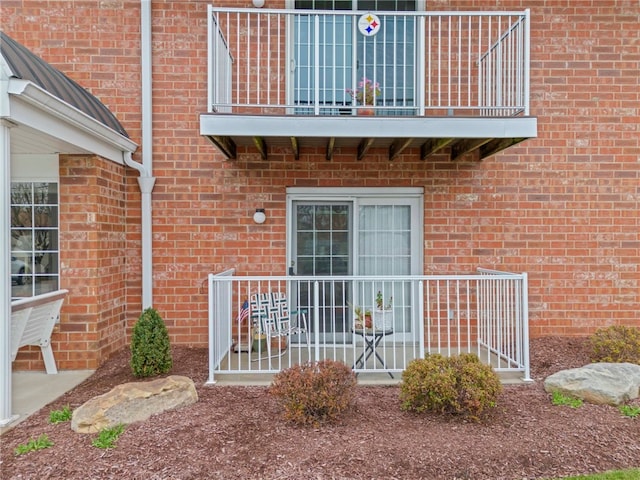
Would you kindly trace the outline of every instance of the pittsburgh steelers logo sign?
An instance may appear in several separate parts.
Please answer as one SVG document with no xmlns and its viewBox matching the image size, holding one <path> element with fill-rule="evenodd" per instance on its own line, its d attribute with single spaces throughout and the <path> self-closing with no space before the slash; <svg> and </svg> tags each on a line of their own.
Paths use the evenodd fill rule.
<svg viewBox="0 0 640 480">
<path fill-rule="evenodd" d="M 358 23 L 358 27 L 361 34 L 365 36 L 373 36 L 377 34 L 380 30 L 381 24 L 380 20 L 377 15 L 370 13 L 366 13 L 359 18 Z"/>
</svg>

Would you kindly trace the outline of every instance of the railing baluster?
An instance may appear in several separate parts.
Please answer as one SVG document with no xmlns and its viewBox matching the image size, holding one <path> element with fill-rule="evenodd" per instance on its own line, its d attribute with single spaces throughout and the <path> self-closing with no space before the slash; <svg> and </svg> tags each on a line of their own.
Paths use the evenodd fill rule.
<svg viewBox="0 0 640 480">
<path fill-rule="evenodd" d="M 416 58 L 418 62 L 417 69 L 418 78 L 424 78 L 428 86 L 430 77 L 426 75 L 425 66 L 425 17 L 419 17 L 416 27 L 417 36 L 418 40 L 416 48 Z M 414 92 L 418 108 L 417 115 L 422 116 L 425 114 L 425 89 L 420 87 L 420 85 L 415 85 Z M 404 102 L 402 106 L 406 106 L 406 102 Z"/>
<path fill-rule="evenodd" d="M 314 361 L 320 361 L 320 303 L 319 286 L 319 282 L 315 281 L 313 285 L 314 303 L 313 301 L 314 309 L 314 316 L 315 348 L 315 354 Z"/>
</svg>

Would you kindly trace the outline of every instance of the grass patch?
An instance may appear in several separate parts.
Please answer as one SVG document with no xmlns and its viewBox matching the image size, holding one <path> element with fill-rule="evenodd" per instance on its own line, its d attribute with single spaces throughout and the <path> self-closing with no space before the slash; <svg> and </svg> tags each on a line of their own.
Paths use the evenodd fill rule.
<svg viewBox="0 0 640 480">
<path fill-rule="evenodd" d="M 24 454 L 29 452 L 34 451 L 45 449 L 54 445 L 54 443 L 50 440 L 46 434 L 42 434 L 36 439 L 30 439 L 26 444 L 22 444 L 15 448 L 14 452 L 16 456 Z"/>
<path fill-rule="evenodd" d="M 640 477 L 640 469 L 632 468 L 634 469 L 622 470 L 610 471 L 596 474 L 575 476 L 569 477 L 563 477 L 563 480 L 638 480 Z"/>
<path fill-rule="evenodd" d="M 627 417 L 634 418 L 638 417 L 640 414 L 640 406 L 628 405 L 620 405 L 618 408 L 620 412 L 622 415 Z"/>
<path fill-rule="evenodd" d="M 60 410 L 55 410 L 50 412 L 49 419 L 49 423 L 55 424 L 70 421 L 72 416 L 72 412 L 68 404 Z"/>
<path fill-rule="evenodd" d="M 567 395 L 555 390 L 552 394 L 552 404 L 558 406 L 569 406 L 572 408 L 578 408 L 582 406 L 584 400 Z"/>
<path fill-rule="evenodd" d="M 96 438 L 93 439 L 92 444 L 95 447 L 103 449 L 115 448 L 115 444 L 119 437 L 124 431 L 126 427 L 122 424 L 101 430 Z"/>
</svg>

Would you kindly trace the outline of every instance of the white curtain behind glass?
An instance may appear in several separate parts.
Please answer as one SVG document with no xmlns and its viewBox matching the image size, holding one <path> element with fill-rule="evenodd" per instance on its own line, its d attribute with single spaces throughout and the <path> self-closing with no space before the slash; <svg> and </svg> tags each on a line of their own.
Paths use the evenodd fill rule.
<svg viewBox="0 0 640 480">
<path fill-rule="evenodd" d="M 386 205 L 363 205 L 359 206 L 358 231 L 358 258 L 359 274 L 364 276 L 373 275 L 411 275 L 411 206 L 388 204 Z M 373 284 L 366 282 L 358 289 L 356 295 L 360 303 L 368 306 L 374 304 L 377 292 L 381 292 L 384 305 L 390 304 L 394 312 L 394 329 L 398 332 L 410 330 L 410 313 L 411 295 L 408 285 L 401 282 L 386 282 L 380 281 Z"/>
<path fill-rule="evenodd" d="M 359 208 L 359 227 L 358 263 L 360 275 L 411 275 L 411 228 L 410 205 L 364 205 Z"/>
</svg>

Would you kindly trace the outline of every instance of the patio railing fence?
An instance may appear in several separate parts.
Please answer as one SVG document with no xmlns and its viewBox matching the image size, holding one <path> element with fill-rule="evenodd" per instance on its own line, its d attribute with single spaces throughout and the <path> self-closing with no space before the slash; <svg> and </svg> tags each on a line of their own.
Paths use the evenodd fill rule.
<svg viewBox="0 0 640 480">
<path fill-rule="evenodd" d="M 365 77 L 381 88 L 373 106 L 381 115 L 459 115 L 504 116 L 529 115 L 530 11 L 459 12 L 455 11 L 377 12 L 374 25 L 379 25 L 376 35 L 364 35 L 358 29 L 368 16 L 367 12 L 209 7 L 209 112 L 262 115 L 346 115 L 368 106 L 359 104 L 347 93 L 347 89 L 357 89 Z"/>
<path fill-rule="evenodd" d="M 214 383 L 216 375 L 235 374 L 276 373 L 295 364 L 326 359 L 339 360 L 351 365 L 356 373 L 387 373 L 392 376 L 402 372 L 411 360 L 424 357 L 428 353 L 439 353 L 447 356 L 462 353 L 474 353 L 498 372 L 520 372 L 525 380 L 530 380 L 527 296 L 527 275 L 484 270 L 472 275 L 404 276 L 373 277 L 357 276 L 306 277 L 298 276 L 237 276 L 232 269 L 209 276 L 209 383 Z M 307 331 L 266 347 L 258 329 L 254 310 L 251 305 L 252 296 L 264 293 L 285 294 L 291 311 L 303 312 Z M 357 311 L 370 312 L 372 317 L 371 329 L 359 329 Z"/>
</svg>

